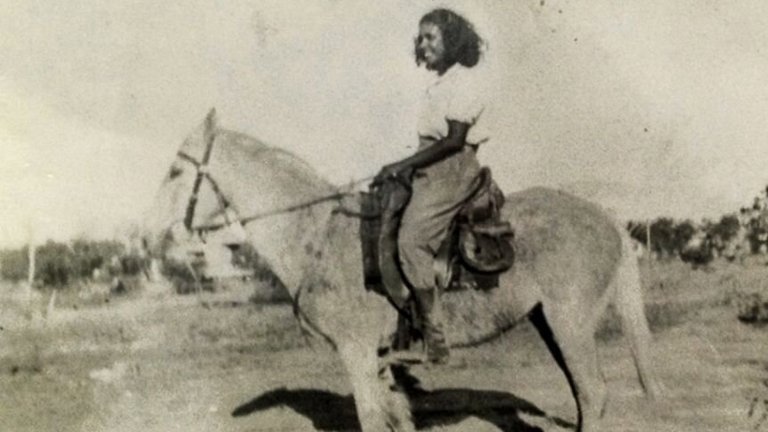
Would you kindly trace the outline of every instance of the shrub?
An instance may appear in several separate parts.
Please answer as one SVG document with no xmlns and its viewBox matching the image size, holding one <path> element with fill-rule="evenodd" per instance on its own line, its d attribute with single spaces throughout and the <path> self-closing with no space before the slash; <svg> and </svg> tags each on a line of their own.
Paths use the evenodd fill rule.
<svg viewBox="0 0 768 432">
<path fill-rule="evenodd" d="M 728 242 L 736 236 L 740 228 L 740 223 L 738 217 L 734 215 L 726 215 L 721 217 L 720 221 L 712 226 L 709 234 L 715 237 L 719 237 L 724 242 Z"/>
<path fill-rule="evenodd" d="M 75 269 L 75 258 L 73 250 L 67 244 L 51 241 L 49 241 L 36 249 L 36 268 L 35 279 L 41 281 L 45 286 L 62 287 L 68 283 L 73 277 L 77 273 Z"/>
<path fill-rule="evenodd" d="M 29 263 L 28 260 L 28 247 L 23 247 L 25 248 L 10 250 L 6 250 L 0 251 L 0 277 L 5 280 L 9 280 L 15 282 L 26 279 L 27 277 Z"/>
<path fill-rule="evenodd" d="M 169 280 L 177 293 L 182 294 L 194 293 L 200 290 L 207 291 L 214 291 L 230 287 L 251 285 L 259 287 L 253 297 L 254 301 L 271 303 L 288 301 L 290 297 L 286 288 L 282 282 L 274 273 L 266 262 L 251 245 L 245 243 L 233 246 L 232 263 L 237 268 L 253 271 L 253 278 L 261 284 L 254 284 L 250 277 L 245 279 L 237 277 L 215 279 L 204 277 L 205 256 L 201 254 L 196 256 L 188 263 L 167 259 L 163 261 L 162 272 L 163 276 Z"/>
<path fill-rule="evenodd" d="M 182 262 L 169 259 L 164 260 L 161 267 L 161 273 L 172 285 L 177 294 L 188 294 L 196 292 L 201 289 L 207 291 L 213 291 L 213 285 L 211 280 L 203 278 L 201 268 L 204 264 L 203 258 L 201 258 L 189 263 L 189 264 Z"/>
<path fill-rule="evenodd" d="M 143 272 L 146 267 L 148 263 L 146 258 L 137 254 L 126 254 L 122 256 L 121 255 L 120 260 L 121 274 L 129 276 L 134 276 L 138 275 Z"/>
<path fill-rule="evenodd" d="M 120 242 L 109 240 L 91 240 L 77 239 L 70 244 L 51 241 L 37 247 L 35 253 L 35 281 L 45 286 L 56 287 L 62 287 L 67 284 L 90 279 L 94 274 L 94 270 L 100 270 L 109 280 L 116 276 L 134 276 L 140 274 L 144 269 L 146 262 L 145 258 L 135 253 L 127 253 L 124 245 Z M 28 256 L 28 246 L 17 249 L 0 251 L 0 277 L 6 280 L 17 281 L 26 279 L 29 265 Z"/>
<path fill-rule="evenodd" d="M 674 247 L 678 253 L 682 252 L 686 245 L 692 238 L 696 231 L 694 224 L 690 220 L 686 220 L 676 224 L 673 229 Z"/>
<path fill-rule="evenodd" d="M 673 219 L 664 217 L 656 219 L 650 226 L 651 236 L 651 246 L 655 252 L 668 256 L 673 256 L 677 249 L 675 239 L 675 223 Z"/>
<path fill-rule="evenodd" d="M 95 269 L 104 269 L 111 264 L 113 257 L 119 257 L 125 253 L 125 248 L 121 243 L 114 241 L 90 241 L 82 239 L 78 239 L 72 242 L 73 261 L 73 270 L 78 278 L 86 278 L 90 277 Z"/>
</svg>

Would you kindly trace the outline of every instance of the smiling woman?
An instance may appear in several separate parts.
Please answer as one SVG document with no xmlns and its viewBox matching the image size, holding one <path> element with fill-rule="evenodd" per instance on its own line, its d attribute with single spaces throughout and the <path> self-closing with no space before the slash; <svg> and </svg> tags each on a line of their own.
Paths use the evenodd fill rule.
<svg viewBox="0 0 768 432">
<path fill-rule="evenodd" d="M 391 178 L 398 178 L 410 185 L 412 194 L 401 220 L 398 238 L 399 252 L 402 267 L 424 319 L 428 360 L 435 363 L 444 362 L 449 354 L 440 319 L 439 291 L 435 282 L 433 266 L 440 245 L 445 238 L 453 219 L 478 188 L 480 168 L 476 155 L 479 146 L 490 139 L 490 133 L 484 123 L 490 101 L 483 99 L 478 76 L 471 70 L 480 62 L 482 41 L 472 24 L 452 10 L 436 9 L 423 16 L 419 22 L 419 33 L 415 40 L 415 57 L 418 65 L 424 64 L 428 70 L 436 73 L 437 79 L 425 92 L 418 126 L 419 148 L 414 155 L 384 167 L 373 183 L 382 183 Z"/>
</svg>

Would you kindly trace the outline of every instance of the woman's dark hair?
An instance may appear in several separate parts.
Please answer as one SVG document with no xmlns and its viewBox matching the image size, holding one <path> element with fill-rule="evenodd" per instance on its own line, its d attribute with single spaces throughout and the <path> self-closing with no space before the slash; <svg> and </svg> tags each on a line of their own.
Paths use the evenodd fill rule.
<svg viewBox="0 0 768 432">
<path fill-rule="evenodd" d="M 440 28 L 445 48 L 445 63 L 449 67 L 456 63 L 469 67 L 475 66 L 480 58 L 483 41 L 476 32 L 473 25 L 462 16 L 448 9 L 438 8 L 424 15 L 419 22 L 419 25 L 430 23 Z M 419 47 L 422 38 L 418 36 L 415 40 L 414 55 L 418 65 L 425 61 L 423 52 Z"/>
</svg>

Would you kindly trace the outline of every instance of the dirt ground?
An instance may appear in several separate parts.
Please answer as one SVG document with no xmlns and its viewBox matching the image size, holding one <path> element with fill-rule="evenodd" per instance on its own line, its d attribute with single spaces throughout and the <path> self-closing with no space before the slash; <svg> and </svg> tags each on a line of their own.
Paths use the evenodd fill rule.
<svg viewBox="0 0 768 432">
<path fill-rule="evenodd" d="M 77 308 L 63 300 L 48 318 L 24 316 L 9 287 L 0 287 L 5 292 L 0 308 L 0 431 L 130 431 L 153 432 L 182 431 L 335 431 L 358 430 L 349 384 L 335 354 L 321 343 L 308 341 L 298 329 L 288 305 L 257 305 L 243 301 L 248 297 L 232 293 L 202 296 L 178 296 L 162 293 L 162 289 Z M 609 320 L 600 335 L 600 356 L 609 390 L 609 401 L 603 423 L 605 431 L 768 431 L 768 328 L 740 323 L 736 318 L 736 299 L 743 293 L 767 291 L 768 269 L 761 262 L 743 266 L 720 263 L 711 271 L 692 270 L 679 264 L 645 266 L 646 303 L 655 338 L 653 350 L 659 376 L 667 392 L 657 403 L 645 400 L 635 376 L 628 345 Z M 572 431 L 577 413 L 565 379 L 530 325 L 525 322 L 504 337 L 479 348 L 454 351 L 458 364 L 434 369 L 412 368 L 426 390 L 413 396 L 417 428 L 428 431 Z"/>
</svg>

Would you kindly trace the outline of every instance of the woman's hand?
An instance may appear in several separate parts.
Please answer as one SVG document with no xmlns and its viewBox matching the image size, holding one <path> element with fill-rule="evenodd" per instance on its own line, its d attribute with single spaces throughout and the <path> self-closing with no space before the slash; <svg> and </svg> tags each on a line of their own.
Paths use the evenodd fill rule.
<svg viewBox="0 0 768 432">
<path fill-rule="evenodd" d="M 410 166 L 398 162 L 386 165 L 385 165 L 373 180 L 372 185 L 380 185 L 389 180 L 403 180 L 407 181 L 411 170 Z"/>
</svg>

